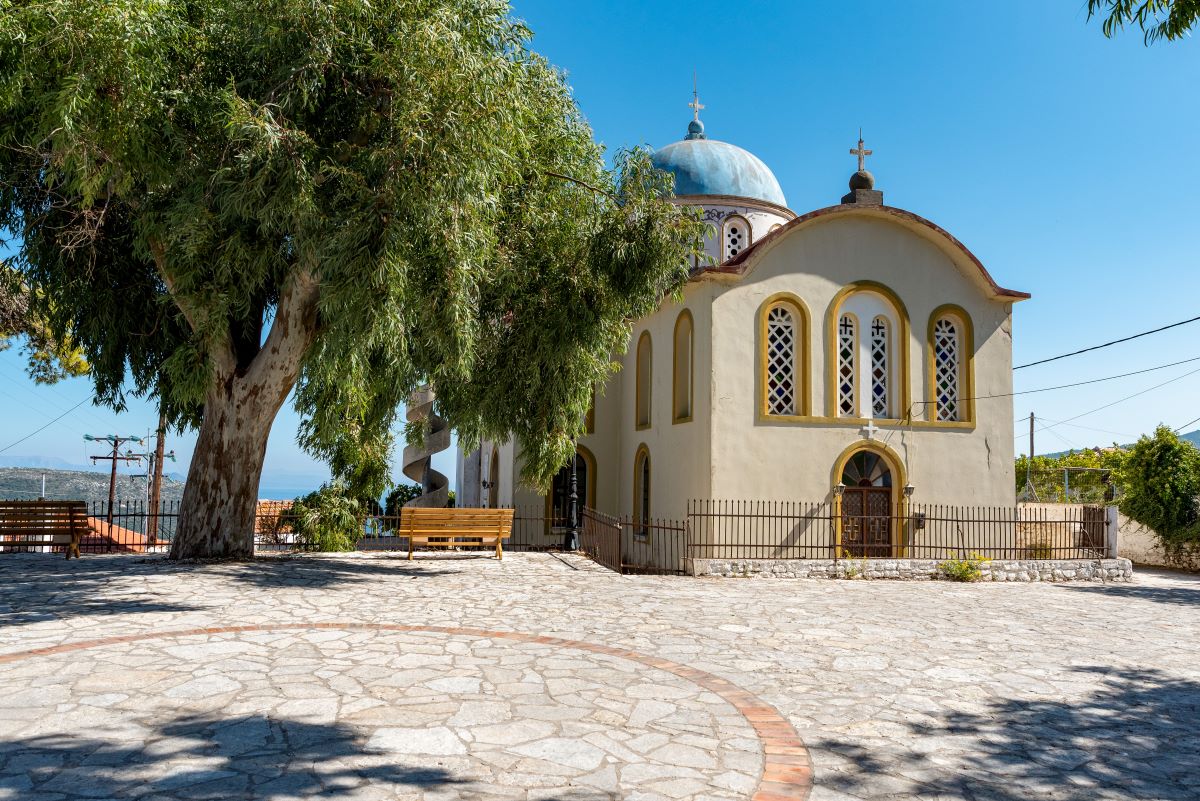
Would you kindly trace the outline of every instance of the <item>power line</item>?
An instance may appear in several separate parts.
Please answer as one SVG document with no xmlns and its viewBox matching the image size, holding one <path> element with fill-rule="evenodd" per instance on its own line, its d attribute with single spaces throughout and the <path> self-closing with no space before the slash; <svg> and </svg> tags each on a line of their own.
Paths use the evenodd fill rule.
<svg viewBox="0 0 1200 801">
<path fill-rule="evenodd" d="M 33 432 L 0 449 L 0 454 L 29 439 L 65 417 L 80 406 L 89 401 L 91 399 L 84 399 L 68 410 Z"/>
<path fill-rule="evenodd" d="M 1036 430 L 1045 431 L 1060 425 L 1068 424 L 1075 420 L 1092 414 L 1131 399 L 1155 390 L 1200 372 L 1200 368 L 1198 368 L 1169 380 L 1091 410 L 1071 417 L 1066 420 Z"/>
<path fill-rule="evenodd" d="M 1196 417 L 1198 418 L 1193 419 L 1173 430 L 1178 433 L 1189 426 L 1198 422 L 1200 422 L 1200 417 Z"/>
<path fill-rule="evenodd" d="M 1076 387 L 1129 377 L 1194 362 L 1200 361 L 1200 356 L 1125 373 L 1077 382 L 1035 389 L 964 398 L 959 401 L 1002 398 L 1019 396 Z M 913 406 L 931 404 L 935 401 L 914 401 Z"/>
<path fill-rule="evenodd" d="M 1072 352 L 1013 367 L 1013 371 L 1050 362 L 1074 356 L 1114 345 L 1191 323 L 1200 321 L 1199 316 L 1155 329 Z"/>
</svg>

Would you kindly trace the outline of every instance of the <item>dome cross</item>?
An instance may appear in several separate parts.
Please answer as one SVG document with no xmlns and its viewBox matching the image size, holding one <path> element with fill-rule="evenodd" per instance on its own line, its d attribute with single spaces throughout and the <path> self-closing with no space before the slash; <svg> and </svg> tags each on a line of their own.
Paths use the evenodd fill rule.
<svg viewBox="0 0 1200 801">
<path fill-rule="evenodd" d="M 699 121 L 699 112 L 706 107 L 699 102 L 695 74 L 694 76 L 693 99 L 687 106 L 693 110 L 693 121 Z"/>
</svg>

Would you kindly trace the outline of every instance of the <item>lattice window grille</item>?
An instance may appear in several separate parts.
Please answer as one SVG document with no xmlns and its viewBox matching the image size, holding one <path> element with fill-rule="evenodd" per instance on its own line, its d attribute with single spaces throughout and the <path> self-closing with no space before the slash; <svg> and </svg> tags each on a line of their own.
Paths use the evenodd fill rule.
<svg viewBox="0 0 1200 801">
<path fill-rule="evenodd" d="M 959 385 L 960 363 L 959 341 L 955 324 L 952 320 L 944 318 L 936 322 L 934 328 L 935 378 L 937 407 L 937 420 L 941 422 L 954 422 L 960 419 L 960 408 Z"/>
<path fill-rule="evenodd" d="M 871 328 L 871 373 L 872 413 L 874 418 L 886 418 L 890 416 L 888 389 L 888 326 L 885 318 L 878 316 L 873 320 Z"/>
<path fill-rule="evenodd" d="M 775 307 L 769 311 L 767 322 L 767 401 L 768 415 L 796 415 L 797 380 L 796 371 L 796 328 L 793 314 L 783 307 Z"/>
<path fill-rule="evenodd" d="M 727 223 L 726 230 L 726 258 L 733 258 L 743 249 L 748 245 L 748 228 L 747 224 L 740 220 L 736 219 Z"/>
<path fill-rule="evenodd" d="M 855 357 L 857 348 L 856 321 L 851 315 L 843 315 L 840 320 L 838 331 L 838 368 L 837 372 L 838 388 L 838 415 L 844 417 L 853 417 L 856 413 L 855 384 Z"/>
</svg>

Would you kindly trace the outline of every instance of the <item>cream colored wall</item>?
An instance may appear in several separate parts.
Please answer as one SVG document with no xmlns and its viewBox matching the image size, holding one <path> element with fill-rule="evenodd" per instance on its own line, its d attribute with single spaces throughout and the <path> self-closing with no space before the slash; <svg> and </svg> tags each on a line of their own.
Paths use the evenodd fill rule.
<svg viewBox="0 0 1200 801">
<path fill-rule="evenodd" d="M 634 508 L 634 462 L 639 445 L 645 444 L 651 456 L 651 515 L 655 518 L 681 519 L 686 511 L 686 499 L 708 497 L 711 482 L 708 433 L 710 426 L 709 379 L 711 372 L 711 301 L 714 288 L 711 284 L 693 283 L 686 286 L 683 303 L 668 301 L 656 313 L 635 323 L 628 352 L 617 359 L 622 365 L 616 428 L 601 430 L 598 420 L 597 433 L 619 443 L 618 491 L 615 508 L 600 507 L 602 511 L 632 515 Z M 672 393 L 674 329 L 677 318 L 685 307 L 691 312 L 693 320 L 693 414 L 690 422 L 673 422 Z M 636 398 L 636 344 L 643 331 L 650 331 L 652 347 L 651 424 L 649 428 L 636 431 L 634 413 Z"/>
<path fill-rule="evenodd" d="M 755 263 L 749 275 L 722 286 L 713 304 L 713 418 L 712 429 L 713 497 L 818 500 L 829 497 L 832 465 L 845 448 L 863 441 L 861 425 L 832 422 L 778 422 L 758 420 L 758 386 L 757 313 L 764 300 L 777 292 L 791 292 L 803 299 L 810 313 L 811 407 L 814 415 L 826 414 L 826 314 L 833 298 L 845 285 L 862 280 L 881 282 L 898 294 L 909 314 L 909 400 L 901 398 L 898 407 L 933 396 L 929 385 L 926 335 L 930 313 L 944 303 L 961 305 L 972 317 L 974 327 L 976 395 L 1011 392 L 1011 323 L 1009 305 L 987 298 L 962 264 L 935 243 L 887 219 L 841 217 L 793 229 Z M 877 434 L 905 462 L 909 480 L 915 487 L 914 502 L 972 505 L 1012 505 L 1013 493 L 1012 398 L 977 401 L 974 430 L 938 429 L 879 424 L 885 430 Z"/>
</svg>

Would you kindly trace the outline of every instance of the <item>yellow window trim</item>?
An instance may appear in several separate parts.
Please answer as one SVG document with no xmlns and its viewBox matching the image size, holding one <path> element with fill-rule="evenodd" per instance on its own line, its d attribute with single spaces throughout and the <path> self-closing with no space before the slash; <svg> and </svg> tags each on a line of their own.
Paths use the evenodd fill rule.
<svg viewBox="0 0 1200 801">
<path fill-rule="evenodd" d="M 811 414 L 811 378 L 810 317 L 807 307 L 799 296 L 788 292 L 780 292 L 770 296 L 760 305 L 758 313 L 758 414 L 759 420 L 774 421 L 797 419 L 807 419 Z M 768 410 L 768 355 L 767 328 L 769 312 L 776 307 L 787 307 L 797 318 L 798 337 L 797 348 L 797 396 L 800 415 L 771 415 Z"/>
<path fill-rule="evenodd" d="M 650 428 L 652 423 L 652 384 L 653 380 L 652 349 L 652 341 L 649 331 L 645 330 L 639 337 L 635 355 L 635 430 L 645 430 Z M 646 342 L 645 356 L 646 360 L 646 376 L 645 383 L 651 386 L 643 386 L 642 367 L 642 341 Z M 642 400 L 645 396 L 646 422 L 641 422 Z"/>
<path fill-rule="evenodd" d="M 954 304 L 943 304 L 932 311 L 928 322 L 926 348 L 928 392 L 930 396 L 921 415 L 930 426 L 941 428 L 950 427 L 974 426 L 976 419 L 975 396 L 975 358 L 973 320 L 962 306 Z M 965 414 L 965 418 L 957 421 L 938 422 L 937 415 L 936 365 L 934 349 L 934 328 L 938 320 L 943 317 L 956 318 L 961 330 L 959 343 L 965 357 L 960 359 L 960 408 Z"/>
<path fill-rule="evenodd" d="M 694 405 L 695 401 L 694 388 L 694 346 L 695 330 L 693 317 L 689 309 L 685 308 L 678 315 L 674 326 L 673 337 L 672 388 L 672 424 L 691 422 L 694 416 Z M 678 343 L 680 325 L 686 321 L 689 330 L 688 343 L 688 373 L 687 377 L 688 411 L 687 416 L 675 416 L 679 407 L 678 400 L 679 387 L 678 382 L 679 361 Z"/>
<path fill-rule="evenodd" d="M 636 527 L 639 522 L 640 506 L 640 500 L 639 483 L 643 459 L 648 461 L 650 457 L 649 449 L 645 443 L 640 443 L 635 453 L 633 464 L 632 503 L 632 519 L 636 534 Z M 650 540 L 650 522 L 652 518 L 653 502 L 653 466 L 651 462 L 650 467 L 650 480 L 647 492 L 651 514 L 644 522 L 646 526 L 646 534 L 643 542 L 648 544 Z"/>
<path fill-rule="evenodd" d="M 870 280 L 859 280 L 846 285 L 834 297 L 827 308 L 825 318 L 825 400 L 826 417 L 837 417 L 837 324 L 841 315 L 840 310 L 846 298 L 857 292 L 875 292 L 889 301 L 899 317 L 899 330 L 894 340 L 899 346 L 899 363 L 900 383 L 897 401 L 899 410 L 908 410 L 911 406 L 911 387 L 909 367 L 910 335 L 910 323 L 906 306 L 891 288 L 879 282 Z M 855 365 L 855 400 L 858 405 L 862 400 L 857 384 L 861 366 Z M 861 338 L 861 327 L 858 333 Z"/>
</svg>

